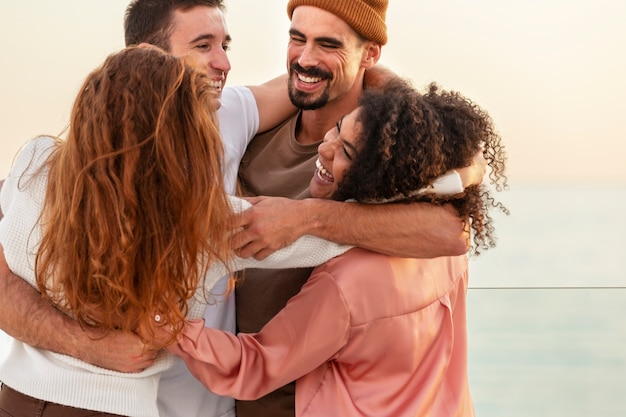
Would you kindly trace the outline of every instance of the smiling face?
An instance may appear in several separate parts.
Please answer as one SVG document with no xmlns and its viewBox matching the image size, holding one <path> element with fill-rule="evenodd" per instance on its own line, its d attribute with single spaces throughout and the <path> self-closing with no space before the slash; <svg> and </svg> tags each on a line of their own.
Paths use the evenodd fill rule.
<svg viewBox="0 0 626 417">
<path fill-rule="evenodd" d="M 299 6 L 293 11 L 288 48 L 289 94 L 294 105 L 301 109 L 310 110 L 317 109 L 357 88 L 364 70 L 378 60 L 380 48 L 371 42 L 363 39 L 341 18 L 325 10 L 310 6 Z"/>
<path fill-rule="evenodd" d="M 361 129 L 357 119 L 359 109 L 358 108 L 341 119 L 336 126 L 327 132 L 322 143 L 318 148 L 318 159 L 315 164 L 317 168 L 310 182 L 310 192 L 312 197 L 329 199 L 333 198 L 338 185 L 351 166 L 360 149 L 360 133 Z"/>
<path fill-rule="evenodd" d="M 171 34 L 169 40 L 169 52 L 176 56 L 193 55 L 197 64 L 207 71 L 218 100 L 231 67 L 227 54 L 229 46 L 231 40 L 222 11 L 218 7 L 197 6 L 186 10 L 176 9 L 173 14 Z"/>
</svg>

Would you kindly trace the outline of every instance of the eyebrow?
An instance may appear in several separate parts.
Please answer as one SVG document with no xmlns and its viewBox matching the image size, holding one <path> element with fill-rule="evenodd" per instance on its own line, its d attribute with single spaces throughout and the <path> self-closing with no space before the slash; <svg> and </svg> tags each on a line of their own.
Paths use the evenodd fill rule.
<svg viewBox="0 0 626 417">
<path fill-rule="evenodd" d="M 342 143 L 347 147 L 351 149 L 355 154 L 357 153 L 357 149 L 352 143 L 347 141 L 344 139 L 342 139 Z"/>
<path fill-rule="evenodd" d="M 314 39 L 316 43 L 324 43 L 333 45 L 337 47 L 341 47 L 345 44 L 342 41 L 336 38 L 330 37 L 316 37 Z M 289 34 L 293 36 L 297 36 L 302 37 L 306 39 L 307 38 L 305 34 L 295 29 L 290 29 Z"/>
<path fill-rule="evenodd" d="M 190 43 L 194 43 L 203 40 L 212 40 L 217 38 L 214 34 L 202 34 L 190 41 Z M 229 43 L 232 41 L 232 37 L 229 35 L 227 35 L 224 40 Z"/>
<path fill-rule="evenodd" d="M 338 121 L 336 124 L 336 126 L 338 130 L 339 133 L 341 133 L 341 128 L 343 121 L 345 117 L 345 115 L 343 115 Z"/>
<path fill-rule="evenodd" d="M 340 138 L 343 145 L 349 148 L 356 154 L 357 150 L 355 146 L 350 142 L 346 141 L 345 139 L 341 138 L 341 127 L 344 119 L 346 115 L 343 115 L 337 123 L 337 127 Z"/>
</svg>

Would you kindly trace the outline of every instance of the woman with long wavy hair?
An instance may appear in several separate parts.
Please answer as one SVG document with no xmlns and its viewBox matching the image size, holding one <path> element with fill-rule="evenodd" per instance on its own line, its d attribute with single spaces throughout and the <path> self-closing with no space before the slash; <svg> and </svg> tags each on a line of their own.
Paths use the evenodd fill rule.
<svg viewBox="0 0 626 417">
<path fill-rule="evenodd" d="M 61 310 L 86 327 L 100 329 L 104 335 L 113 330 L 136 332 L 145 339 L 146 349 L 158 351 L 181 331 L 185 317 L 200 318 L 207 303 L 214 301 L 210 292 L 213 284 L 228 271 L 255 265 L 255 260 L 243 260 L 231 255 L 229 237 L 233 230 L 233 214 L 247 203 L 225 194 L 223 182 L 223 149 L 215 117 L 214 93 L 207 75 L 190 60 L 173 57 L 154 47 L 132 47 L 111 55 L 86 80 L 76 96 L 66 140 L 42 135 L 24 145 L 1 189 L 0 201 L 4 217 L 0 223 L 0 243 L 11 271 L 25 279 Z M 102 369 L 75 358 L 39 349 L 15 340 L 6 360 L 0 366 L 0 415 L 31 416 L 31 409 L 45 409 L 43 415 L 79 416 L 89 409 L 104 415 L 158 416 L 156 401 L 159 373 L 172 365 L 172 355 L 160 351 L 152 366 L 132 375 Z M 347 249 L 308 235 L 266 259 L 262 267 L 282 267 L 315 266 Z M 164 325 L 173 330 L 170 340 L 155 341 L 156 330 Z"/>
<path fill-rule="evenodd" d="M 43 294 L 67 310 L 83 325 L 131 331 L 141 327 L 149 331 L 154 325 L 154 314 L 147 306 L 158 308 L 169 322 L 179 322 L 186 314 L 186 300 L 195 292 L 198 282 L 213 259 L 226 260 L 230 257 L 226 234 L 231 228 L 231 211 L 223 187 L 221 160 L 222 146 L 211 109 L 213 97 L 202 73 L 182 61 L 155 50 L 137 48 L 112 56 L 103 66 L 89 77 L 81 89 L 73 109 L 67 140 L 56 143 L 47 162 L 48 182 L 41 220 L 43 229 L 35 270 L 39 287 Z M 146 80 L 146 68 L 153 68 L 150 80 Z"/>
</svg>

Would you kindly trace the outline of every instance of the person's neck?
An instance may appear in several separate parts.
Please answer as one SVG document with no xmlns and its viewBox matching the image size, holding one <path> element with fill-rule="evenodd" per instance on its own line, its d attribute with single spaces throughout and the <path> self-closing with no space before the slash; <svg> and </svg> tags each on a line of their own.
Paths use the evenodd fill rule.
<svg viewBox="0 0 626 417">
<path fill-rule="evenodd" d="M 314 110 L 303 110 L 297 123 L 295 135 L 298 143 L 305 145 L 321 142 L 328 131 L 335 126 L 339 119 L 343 116 L 353 111 L 358 105 L 359 99 L 363 91 L 363 88 L 354 88 L 344 96 L 328 102 L 324 107 Z"/>
</svg>

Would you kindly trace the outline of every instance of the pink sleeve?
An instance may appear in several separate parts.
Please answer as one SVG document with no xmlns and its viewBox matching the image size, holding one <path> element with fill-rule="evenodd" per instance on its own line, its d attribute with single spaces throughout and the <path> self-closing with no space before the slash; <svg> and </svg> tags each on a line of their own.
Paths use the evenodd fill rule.
<svg viewBox="0 0 626 417">
<path fill-rule="evenodd" d="M 183 358 L 192 374 L 214 393 L 246 400 L 256 399 L 310 372 L 333 357 L 347 343 L 350 326 L 350 316 L 341 293 L 332 277 L 325 273 L 319 273 L 310 278 L 299 294 L 290 299 L 286 306 L 258 333 L 234 335 L 230 333 L 204 327 L 201 320 L 188 322 L 178 345 L 168 349 Z"/>
</svg>

